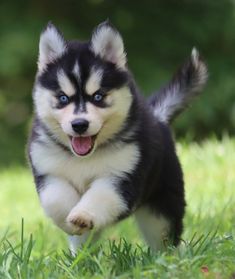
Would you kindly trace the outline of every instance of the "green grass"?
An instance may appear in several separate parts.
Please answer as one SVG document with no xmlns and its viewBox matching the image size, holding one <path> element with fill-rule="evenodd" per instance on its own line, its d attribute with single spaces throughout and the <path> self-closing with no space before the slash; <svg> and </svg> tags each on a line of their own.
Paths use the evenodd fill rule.
<svg viewBox="0 0 235 279">
<path fill-rule="evenodd" d="M 133 219 L 131 218 L 107 230 L 100 241 L 95 245 L 86 246 L 83 250 L 79 252 L 76 258 L 71 257 L 68 252 L 65 235 L 55 227 L 46 219 L 40 206 L 30 173 L 26 168 L 14 167 L 0 172 L 1 193 L 0 198 L 1 209 L 0 228 L 0 278 L 57 278 L 178 278 L 231 278 L 235 270 L 235 139 L 224 138 L 221 142 L 212 139 L 200 145 L 179 143 L 177 147 L 185 174 L 187 207 L 187 212 L 185 218 L 185 229 L 181 246 L 176 249 L 170 247 L 163 253 L 152 253 L 143 242 L 137 230 Z"/>
</svg>

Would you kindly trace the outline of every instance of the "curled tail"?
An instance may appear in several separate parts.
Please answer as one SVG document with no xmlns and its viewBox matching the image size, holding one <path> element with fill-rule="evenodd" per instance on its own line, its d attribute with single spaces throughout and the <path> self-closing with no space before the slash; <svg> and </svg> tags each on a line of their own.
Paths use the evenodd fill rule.
<svg viewBox="0 0 235 279">
<path fill-rule="evenodd" d="M 200 93 L 200 91 L 205 84 L 207 80 L 208 75 L 207 68 L 205 64 L 201 59 L 197 50 L 193 48 L 190 59 L 180 68 L 173 78 L 167 85 L 152 96 L 148 100 L 150 107 L 152 107 L 154 115 L 158 120 L 162 122 L 167 123 L 171 122 L 176 116 L 186 108 L 192 99 Z"/>
</svg>

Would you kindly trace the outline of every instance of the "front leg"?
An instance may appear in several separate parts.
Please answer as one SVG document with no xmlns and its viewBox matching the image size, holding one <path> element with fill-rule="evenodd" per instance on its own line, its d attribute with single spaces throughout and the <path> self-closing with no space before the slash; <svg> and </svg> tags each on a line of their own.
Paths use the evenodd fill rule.
<svg viewBox="0 0 235 279">
<path fill-rule="evenodd" d="M 122 195 L 118 192 L 117 187 L 118 180 L 114 178 L 100 178 L 93 182 L 89 190 L 83 195 L 81 199 L 76 206 L 72 209 L 67 218 L 67 222 L 71 225 L 77 230 L 77 234 L 82 234 L 85 232 L 94 228 L 98 230 L 118 220 L 118 218 L 124 214 L 128 211 L 128 207 Z"/>
<path fill-rule="evenodd" d="M 39 189 L 39 195 L 41 204 L 47 216 L 51 218 L 55 224 L 68 234 L 74 234 L 74 228 L 66 222 L 66 218 L 71 210 L 80 200 L 80 196 L 74 187 L 64 179 L 57 177 L 48 175 L 44 177 L 44 178 Z"/>
</svg>

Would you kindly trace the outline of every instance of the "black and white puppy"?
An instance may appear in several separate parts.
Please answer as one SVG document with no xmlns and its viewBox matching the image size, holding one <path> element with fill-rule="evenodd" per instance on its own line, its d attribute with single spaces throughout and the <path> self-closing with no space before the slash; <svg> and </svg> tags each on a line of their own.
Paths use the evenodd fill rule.
<svg viewBox="0 0 235 279">
<path fill-rule="evenodd" d="M 155 250 L 160 249 L 166 239 L 176 246 L 179 242 L 183 226 L 182 222 L 185 210 L 184 185 L 181 167 L 176 154 L 174 144 L 168 124 L 189 102 L 205 84 L 207 77 L 207 68 L 199 57 L 198 52 L 194 49 L 191 56 L 167 86 L 146 100 L 140 95 L 127 65 L 126 55 L 122 39 L 118 31 L 107 22 L 96 27 L 89 42 L 66 41 L 54 25 L 49 24 L 41 34 L 39 48 L 38 69 L 33 94 L 35 114 L 29 145 L 29 156 L 40 201 L 46 213 L 58 227 L 70 235 L 70 248 L 75 253 L 78 246 L 86 240 L 91 230 L 98 231 L 134 213 L 138 224 L 148 244 Z"/>
</svg>

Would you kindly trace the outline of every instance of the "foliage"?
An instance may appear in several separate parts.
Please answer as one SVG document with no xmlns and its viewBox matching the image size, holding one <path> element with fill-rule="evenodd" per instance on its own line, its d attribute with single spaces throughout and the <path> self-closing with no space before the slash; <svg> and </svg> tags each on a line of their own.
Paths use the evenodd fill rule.
<svg viewBox="0 0 235 279">
<path fill-rule="evenodd" d="M 79 251 L 78 256 L 74 258 L 69 254 L 65 240 L 64 235 L 46 219 L 39 204 L 36 192 L 33 186 L 32 179 L 27 169 L 21 168 L 12 168 L 8 170 L 2 170 L 0 174 L 1 186 L 1 193 L 0 200 L 2 213 L 0 223 L 0 278 L 31 278 L 39 279 L 62 278 L 137 278 L 220 278 L 230 278 L 235 271 L 235 231 L 234 227 L 235 217 L 234 203 L 235 199 L 235 190 L 234 186 L 235 178 L 234 168 L 235 160 L 233 153 L 235 146 L 235 141 L 224 138 L 221 143 L 216 140 L 206 141 L 202 145 L 181 143 L 177 147 L 185 174 L 186 187 L 187 211 L 185 219 L 185 230 L 182 243 L 179 248 L 168 247 L 164 253 L 154 253 L 149 250 L 138 235 L 133 218 L 129 219 L 108 230 L 97 245 L 91 245 L 87 244 L 83 250 Z M 20 226 L 20 219 L 24 217 L 24 225 Z M 4 228 L 8 225 L 9 229 L 4 233 Z"/>
</svg>

